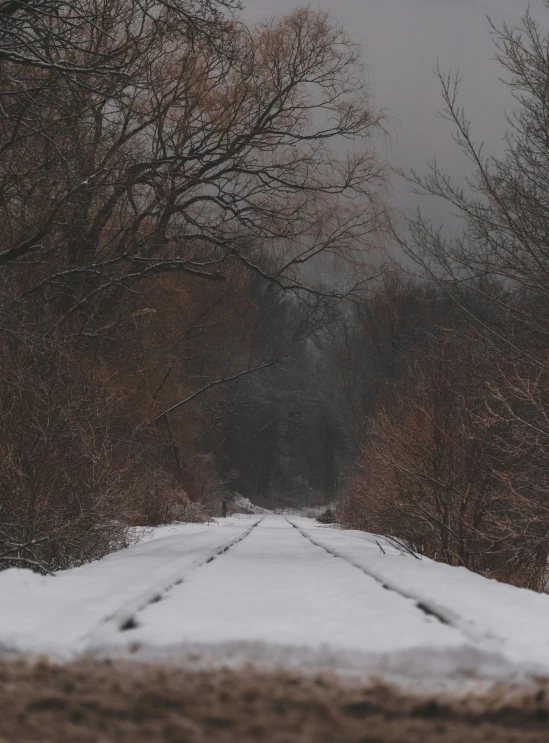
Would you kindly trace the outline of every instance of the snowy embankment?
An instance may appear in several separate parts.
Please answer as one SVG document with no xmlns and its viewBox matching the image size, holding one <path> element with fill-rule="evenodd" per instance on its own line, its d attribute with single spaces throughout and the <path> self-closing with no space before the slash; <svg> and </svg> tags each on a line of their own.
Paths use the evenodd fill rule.
<svg viewBox="0 0 549 743">
<path fill-rule="evenodd" d="M 162 592 L 177 584 L 212 557 L 244 535 L 258 518 L 236 517 L 225 520 L 222 526 L 215 524 L 184 524 L 156 528 L 140 545 L 111 554 L 99 561 L 49 576 L 42 576 L 25 569 L 10 569 L 0 572 L 0 652 L 11 653 L 45 654 L 57 659 L 69 659 L 85 652 L 96 635 L 111 628 L 115 630 L 137 611 Z"/>
<path fill-rule="evenodd" d="M 188 663 L 191 667 L 252 662 L 268 667 L 278 665 L 305 670 L 327 670 L 360 676 L 381 675 L 393 680 L 432 683 L 504 679 L 523 680 L 535 675 L 549 675 L 549 597 L 490 581 L 467 571 L 407 556 L 387 544 L 382 552 L 372 535 L 325 528 L 298 516 L 256 515 L 229 518 L 217 524 L 164 527 L 156 531 L 151 540 L 86 566 L 45 578 L 21 569 L 0 572 L 0 648 L 4 653 L 45 654 L 59 660 L 88 655 Z"/>
</svg>

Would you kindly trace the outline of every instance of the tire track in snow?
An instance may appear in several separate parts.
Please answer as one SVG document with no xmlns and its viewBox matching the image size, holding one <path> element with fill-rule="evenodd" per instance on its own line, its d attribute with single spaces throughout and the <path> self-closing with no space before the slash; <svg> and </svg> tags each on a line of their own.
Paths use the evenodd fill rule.
<svg viewBox="0 0 549 743">
<path fill-rule="evenodd" d="M 92 632 L 85 641 L 84 651 L 91 649 L 97 644 L 102 643 L 107 635 L 113 632 L 122 632 L 137 628 L 139 624 L 136 618 L 138 614 L 150 605 L 161 601 L 169 591 L 183 583 L 189 575 L 215 560 L 244 539 L 260 524 L 264 516 L 255 522 L 247 529 L 237 537 L 224 544 L 203 560 L 186 569 L 183 574 L 173 577 L 161 587 L 157 586 L 146 591 L 137 598 L 126 604 L 104 620 L 101 625 Z"/>
<path fill-rule="evenodd" d="M 317 541 L 307 532 L 295 523 L 285 516 L 286 521 L 313 545 L 318 547 L 334 557 L 342 560 L 374 580 L 384 588 L 399 595 L 404 599 L 414 602 L 416 608 L 424 614 L 433 617 L 441 623 L 448 626 L 464 635 L 467 640 L 477 645 L 482 645 L 489 650 L 499 652 L 503 649 L 505 642 L 503 638 L 484 631 L 448 609 L 439 605 L 435 602 L 402 588 L 391 581 L 344 556 L 336 550 Z"/>
</svg>

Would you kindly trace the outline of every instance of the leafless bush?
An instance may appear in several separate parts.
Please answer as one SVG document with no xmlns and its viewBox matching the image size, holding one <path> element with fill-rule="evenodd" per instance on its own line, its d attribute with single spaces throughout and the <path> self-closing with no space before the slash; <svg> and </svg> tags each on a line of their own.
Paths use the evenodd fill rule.
<svg viewBox="0 0 549 743">
<path fill-rule="evenodd" d="M 488 413 L 485 401 L 489 393 L 487 382 L 494 367 L 485 347 L 475 347 L 470 336 L 467 351 L 462 337 L 455 333 L 442 338 L 416 363 L 410 378 L 401 387 L 396 402 L 381 404 L 374 415 L 359 456 L 356 471 L 341 495 L 338 512 L 343 526 L 389 535 L 401 541 L 410 551 L 507 581 L 540 590 L 546 585 L 549 550 L 549 518 L 541 491 L 517 492 L 516 482 L 510 474 L 516 443 L 506 421 Z"/>
<path fill-rule="evenodd" d="M 93 380 L 64 345 L 60 348 L 55 339 L 38 340 L 30 335 L 22 339 L 3 338 L 1 359 L 0 398 L 0 556 L 3 566 L 20 565 L 46 570 L 66 567 L 99 557 L 111 550 L 126 545 L 126 528 L 131 520 L 132 506 L 131 499 L 132 485 L 138 475 L 130 451 L 117 445 L 115 436 L 120 424 L 117 400 L 102 380 Z"/>
<path fill-rule="evenodd" d="M 191 501 L 188 497 L 181 497 L 179 501 L 170 510 L 168 515 L 170 523 L 173 521 L 183 523 L 204 523 L 211 520 L 212 516 L 205 504 Z"/>
</svg>

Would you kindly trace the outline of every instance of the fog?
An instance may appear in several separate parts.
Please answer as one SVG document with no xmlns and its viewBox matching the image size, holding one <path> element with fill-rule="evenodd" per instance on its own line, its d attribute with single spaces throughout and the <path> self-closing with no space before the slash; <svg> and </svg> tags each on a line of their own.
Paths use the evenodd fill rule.
<svg viewBox="0 0 549 743">
<path fill-rule="evenodd" d="M 428 160 L 435 156 L 445 168 L 461 178 L 467 170 L 468 164 L 457 151 L 451 139 L 451 126 L 436 115 L 441 106 L 440 85 L 435 73 L 437 61 L 443 70 L 459 70 L 462 77 L 461 98 L 473 123 L 473 134 L 476 141 L 485 143 L 486 152 L 501 152 L 505 110 L 510 111 L 514 104 L 507 89 L 499 80 L 502 70 L 494 58 L 495 51 L 490 35 L 487 15 L 497 25 L 503 23 L 518 24 L 527 6 L 526 0 L 340 0 L 336 3 L 321 0 L 311 4 L 330 11 L 335 18 L 343 22 L 354 38 L 363 44 L 376 100 L 395 121 L 390 149 L 390 162 L 397 167 L 424 171 Z M 274 5 L 266 0 L 249 0 L 245 15 L 254 20 L 276 12 L 284 12 L 296 6 L 295 0 L 277 0 Z M 392 203 L 408 213 L 417 205 L 419 199 L 409 193 L 408 187 L 394 178 Z M 543 18 L 543 0 L 532 0 L 531 6 L 535 16 Z M 433 214 L 433 204 L 426 209 Z"/>
</svg>

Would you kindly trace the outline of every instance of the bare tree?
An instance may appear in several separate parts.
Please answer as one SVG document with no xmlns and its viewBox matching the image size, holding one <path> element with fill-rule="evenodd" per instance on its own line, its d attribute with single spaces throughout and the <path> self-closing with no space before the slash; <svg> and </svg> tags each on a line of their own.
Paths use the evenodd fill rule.
<svg viewBox="0 0 549 743">
<path fill-rule="evenodd" d="M 131 74 L 131 68 L 156 41 L 159 36 L 174 32 L 194 38 L 198 36 L 219 42 L 226 36 L 227 26 L 225 12 L 236 9 L 239 5 L 228 0 L 176 0 L 172 2 L 152 0 L 142 3 L 117 3 L 118 19 L 108 12 L 106 18 L 104 3 L 85 0 L 41 0 L 37 2 L 18 2 L 14 0 L 1 0 L 0 5 L 0 60 L 14 64 L 13 73 L 24 84 L 25 72 L 16 68 L 36 68 L 63 73 L 74 84 L 92 88 L 100 79 L 114 75 L 125 77 Z M 108 35 L 111 42 L 106 49 L 102 44 Z"/>
<path fill-rule="evenodd" d="M 4 98 L 4 148 L 2 221 L 5 237 L 0 262 L 13 268 L 31 263 L 40 280 L 28 284 L 27 291 L 41 291 L 49 287 L 63 292 L 64 315 L 81 314 L 87 321 L 97 300 L 135 291 L 136 282 L 167 272 L 184 272 L 214 281 L 224 280 L 228 266 L 236 262 L 289 290 L 303 288 L 302 265 L 325 254 L 365 267 L 365 256 L 383 223 L 384 209 L 379 197 L 384 170 L 369 147 L 355 154 L 336 158 L 329 143 L 344 138 L 367 141 L 380 127 L 380 116 L 373 107 L 363 78 L 359 50 L 326 15 L 305 10 L 253 29 L 232 25 L 230 49 L 215 47 L 206 40 L 165 35 L 156 36 L 124 85 L 110 76 L 100 91 L 82 90 L 50 70 L 32 70 L 39 100 L 32 99 L 10 79 Z M 107 30 L 87 42 L 110 55 L 111 38 L 129 34 L 119 5 L 111 2 L 102 9 Z"/>
<path fill-rule="evenodd" d="M 426 176 L 414 173 L 408 178 L 417 191 L 444 199 L 462 217 L 464 228 L 461 235 L 452 239 L 421 216 L 410 224 L 411 240 L 397 238 L 405 249 L 441 287 L 446 289 L 485 334 L 508 346 L 509 353 L 517 352 L 531 363 L 544 368 L 546 362 L 544 350 L 548 335 L 547 301 L 549 268 L 546 246 L 548 241 L 547 222 L 549 187 L 548 172 L 549 156 L 548 141 L 549 71 L 548 60 L 549 38 L 542 35 L 539 25 L 528 11 L 524 16 L 522 28 L 492 28 L 497 50 L 497 58 L 508 76 L 507 82 L 519 106 L 508 118 L 509 125 L 505 138 L 506 154 L 499 158 L 485 155 L 482 146 L 474 142 L 471 123 L 459 102 L 459 77 L 439 72 L 445 106 L 442 115 L 455 126 L 454 140 L 474 166 L 465 186 L 460 186 L 434 162 Z M 519 340 L 524 333 L 527 338 L 530 351 Z"/>
<path fill-rule="evenodd" d="M 414 173 L 408 178 L 418 192 L 442 199 L 462 217 L 463 230 L 458 237 L 449 237 L 444 231 L 420 215 L 410 225 L 409 238 L 396 237 L 406 251 L 462 312 L 485 345 L 492 364 L 481 372 L 485 383 L 484 404 L 477 416 L 493 434 L 492 444 L 498 458 L 494 467 L 506 493 L 499 524 L 523 556 L 533 567 L 545 564 L 547 539 L 546 510 L 549 493 L 543 468 L 549 440 L 547 343 L 549 336 L 549 266 L 547 253 L 549 134 L 549 38 L 528 10 L 520 27 L 492 28 L 499 61 L 518 107 L 509 115 L 503 157 L 488 156 L 474 140 L 471 121 L 459 103 L 459 77 L 439 72 L 444 100 L 443 116 L 453 124 L 455 142 L 472 164 L 471 175 L 462 186 L 433 162 L 426 176 Z M 523 559 L 516 554 L 515 565 Z M 521 525 L 514 529 L 512 520 Z"/>
</svg>

